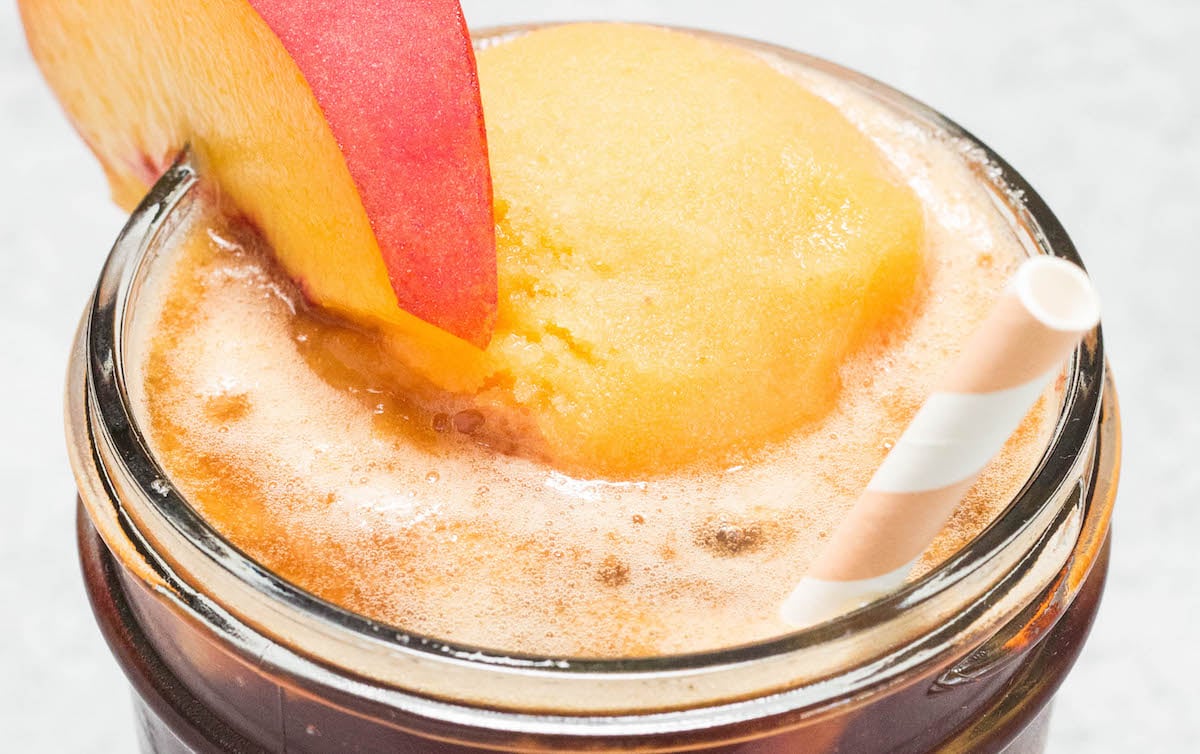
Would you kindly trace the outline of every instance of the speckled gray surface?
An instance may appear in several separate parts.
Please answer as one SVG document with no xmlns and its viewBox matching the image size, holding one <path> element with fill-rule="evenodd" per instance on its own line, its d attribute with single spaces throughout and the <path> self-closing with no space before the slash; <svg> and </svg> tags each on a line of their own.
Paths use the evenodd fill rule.
<svg viewBox="0 0 1200 754">
<path fill-rule="evenodd" d="M 1050 752 L 1184 752 L 1200 747 L 1200 661 L 1192 615 L 1200 615 L 1200 426 L 1194 389 L 1200 362 L 1200 130 L 1200 4 L 1188 0 L 1132 2 L 863 2 L 493 2 L 466 0 L 464 8 L 473 26 L 537 19 L 626 18 L 705 27 L 756 37 L 816 53 L 876 76 L 949 114 L 996 149 L 1023 173 L 1056 211 L 1083 254 L 1104 298 L 1106 333 L 1125 415 L 1125 469 L 1116 517 L 1112 573 L 1102 611 L 1086 652 L 1060 694 L 1051 733 Z M 0 488 L 5 491 L 0 547 L 0 739 L 10 751 L 121 752 L 135 748 L 128 693 L 93 624 L 79 580 L 72 534 L 73 486 L 64 456 L 60 414 L 62 376 L 72 330 L 122 216 L 109 202 L 99 169 L 63 119 L 29 59 L 13 6 L 0 7 L 0 458 Z"/>
</svg>

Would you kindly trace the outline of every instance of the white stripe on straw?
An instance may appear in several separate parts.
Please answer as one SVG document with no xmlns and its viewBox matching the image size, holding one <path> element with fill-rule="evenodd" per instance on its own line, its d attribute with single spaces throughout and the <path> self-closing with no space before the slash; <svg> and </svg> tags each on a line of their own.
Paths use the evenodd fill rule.
<svg viewBox="0 0 1200 754">
<path fill-rule="evenodd" d="M 936 391 L 925 402 L 811 568 L 780 608 L 781 619 L 794 626 L 808 626 L 854 609 L 900 587 L 915 561 L 934 539 L 983 468 L 1003 447 L 1084 333 L 1095 327 L 1099 320 L 1098 297 L 1083 270 L 1064 260 L 1040 255 L 1023 263 L 981 328 L 970 339 Z"/>
</svg>

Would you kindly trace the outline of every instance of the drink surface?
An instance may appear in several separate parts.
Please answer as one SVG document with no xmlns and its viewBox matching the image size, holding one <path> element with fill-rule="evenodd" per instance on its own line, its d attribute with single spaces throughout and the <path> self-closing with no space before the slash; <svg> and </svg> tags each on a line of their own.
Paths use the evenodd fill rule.
<svg viewBox="0 0 1200 754">
<path fill-rule="evenodd" d="M 543 441 L 518 422 L 499 433 L 492 428 L 503 416 L 440 390 L 426 375 L 404 368 L 392 339 L 346 326 L 309 309 L 248 228 L 219 217 L 201 217 L 159 278 L 154 300 L 135 324 L 141 374 L 131 382 L 154 449 L 177 487 L 216 528 L 254 559 L 322 598 L 402 628 L 454 642 L 525 653 L 565 656 L 632 656 L 698 651 L 760 640 L 788 630 L 775 616 L 779 605 L 856 497 L 967 335 L 978 323 L 1025 252 L 954 144 L 817 72 L 789 69 L 788 73 L 834 105 L 867 136 L 919 199 L 924 220 L 923 269 L 912 314 L 864 340 L 835 371 L 840 390 L 828 411 L 795 421 L 784 436 L 691 463 L 632 475 L 583 474 L 545 462 Z M 1057 405 L 1052 395 L 1040 401 L 1001 457 L 990 466 L 917 568 L 925 571 L 965 544 L 1002 510 L 1033 469 L 1050 432 Z M 481 55 L 481 81 L 488 86 L 488 60 Z"/>
</svg>

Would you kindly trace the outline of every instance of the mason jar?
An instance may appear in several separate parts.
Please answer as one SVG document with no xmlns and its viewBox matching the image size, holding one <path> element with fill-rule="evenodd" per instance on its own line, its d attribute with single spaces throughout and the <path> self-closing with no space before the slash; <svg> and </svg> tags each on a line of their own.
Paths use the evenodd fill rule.
<svg viewBox="0 0 1200 754">
<path fill-rule="evenodd" d="M 1087 335 L 1070 360 L 1052 437 L 1028 481 L 996 520 L 950 559 L 892 595 L 823 624 L 758 643 L 694 654 L 628 659 L 527 656 L 460 645 L 446 637 L 420 636 L 323 602 L 246 557 L 204 521 L 174 487 L 149 447 L 130 402 L 128 347 L 145 281 L 211 199 L 186 155 L 160 178 L 118 237 L 81 324 L 71 357 L 66 401 L 68 447 L 79 490 L 78 543 L 88 592 L 98 624 L 133 688 L 141 744 L 145 751 L 374 751 L 443 753 L 481 751 L 710 751 L 803 754 L 823 752 L 1042 752 L 1053 696 L 1078 655 L 1097 610 L 1107 569 L 1109 523 L 1117 482 L 1120 438 L 1117 404 L 1099 330 Z M 999 157 L 948 119 L 895 90 L 832 63 L 761 43 L 713 34 L 719 39 L 833 76 L 911 120 L 970 147 L 963 156 L 1029 251 L 1081 262 L 1063 228 L 1031 187 Z M 483 43 L 535 27 L 511 27 L 478 34 Z"/>
</svg>

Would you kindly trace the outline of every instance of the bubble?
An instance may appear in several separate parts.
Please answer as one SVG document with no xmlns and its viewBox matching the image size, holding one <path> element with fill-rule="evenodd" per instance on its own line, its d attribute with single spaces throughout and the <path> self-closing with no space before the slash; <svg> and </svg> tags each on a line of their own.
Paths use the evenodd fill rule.
<svg viewBox="0 0 1200 754">
<path fill-rule="evenodd" d="M 695 537 L 697 543 L 714 554 L 725 556 L 733 556 L 753 551 L 761 545 L 763 538 L 763 526 L 757 522 L 740 523 L 721 518 L 712 518 L 705 521 L 697 530 Z"/>
<path fill-rule="evenodd" d="M 455 414 L 452 421 L 455 430 L 460 433 L 469 435 L 474 433 L 484 425 L 485 419 L 481 412 L 473 409 L 461 411 Z"/>
<path fill-rule="evenodd" d="M 425 476 L 425 481 L 429 483 L 435 483 L 440 481 L 440 474 L 436 471 L 429 471 Z"/>
</svg>

